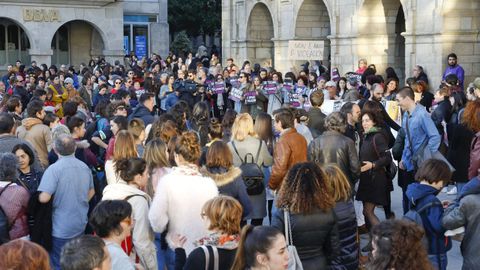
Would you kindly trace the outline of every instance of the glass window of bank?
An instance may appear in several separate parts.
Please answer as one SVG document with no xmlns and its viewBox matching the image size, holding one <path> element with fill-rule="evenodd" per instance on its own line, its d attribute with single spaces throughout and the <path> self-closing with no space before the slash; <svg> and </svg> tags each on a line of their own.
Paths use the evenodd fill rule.
<svg viewBox="0 0 480 270">
<path fill-rule="evenodd" d="M 21 62 L 30 64 L 30 57 L 29 53 L 30 45 L 29 39 L 27 35 L 23 29 L 17 24 L 14 21 L 3 18 L 0 18 L 0 67 L 6 67 L 9 63 L 14 65 L 17 60 L 23 61 Z"/>
<path fill-rule="evenodd" d="M 151 22 L 156 22 L 157 19 L 156 16 L 140 15 L 124 15 L 124 48 L 126 56 L 133 52 L 137 56 L 139 60 L 144 57 L 148 57 L 150 48 L 149 44 L 150 30 L 149 26 Z"/>
</svg>

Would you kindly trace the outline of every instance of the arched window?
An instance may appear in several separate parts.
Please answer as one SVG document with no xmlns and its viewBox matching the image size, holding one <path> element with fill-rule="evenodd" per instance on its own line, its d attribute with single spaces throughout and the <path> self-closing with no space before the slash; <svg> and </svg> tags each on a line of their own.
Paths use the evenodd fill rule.
<svg viewBox="0 0 480 270">
<path fill-rule="evenodd" d="M 30 45 L 29 39 L 23 29 L 13 21 L 8 19 L 0 18 L 0 66 L 4 66 L 15 63 L 18 60 L 22 61 L 22 63 L 30 63 L 30 57 L 29 53 Z"/>
</svg>

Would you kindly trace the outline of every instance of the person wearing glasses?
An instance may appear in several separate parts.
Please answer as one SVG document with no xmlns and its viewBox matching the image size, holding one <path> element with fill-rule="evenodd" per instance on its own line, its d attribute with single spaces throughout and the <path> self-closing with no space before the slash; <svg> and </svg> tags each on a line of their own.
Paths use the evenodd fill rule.
<svg viewBox="0 0 480 270">
<path fill-rule="evenodd" d="M 114 80 L 114 86 L 110 91 L 111 94 L 116 94 L 122 87 L 122 79 L 118 77 Z"/>
<path fill-rule="evenodd" d="M 96 235 L 102 238 L 111 256 L 112 262 L 112 270 L 122 269 L 127 270 L 134 270 L 136 266 L 132 260 L 128 256 L 122 248 L 122 244 L 127 238 L 131 237 L 131 232 L 135 223 L 132 217 L 132 206 L 127 201 L 121 200 L 107 200 L 99 203 L 92 212 L 89 222 L 95 232 Z"/>
<path fill-rule="evenodd" d="M 146 187 L 148 179 L 148 173 L 146 161 L 140 158 L 129 158 L 115 161 L 115 172 L 123 181 L 116 183 L 108 184 L 104 191 L 102 200 L 122 200 L 127 202 L 131 205 L 132 213 L 132 217 L 135 221 L 132 233 L 131 241 L 127 241 L 127 254 L 131 254 L 133 250 L 138 257 L 143 268 L 150 270 L 157 269 L 157 262 L 156 251 L 154 243 L 154 235 L 148 217 L 148 212 L 151 199 L 149 195 L 141 190 Z"/>
</svg>

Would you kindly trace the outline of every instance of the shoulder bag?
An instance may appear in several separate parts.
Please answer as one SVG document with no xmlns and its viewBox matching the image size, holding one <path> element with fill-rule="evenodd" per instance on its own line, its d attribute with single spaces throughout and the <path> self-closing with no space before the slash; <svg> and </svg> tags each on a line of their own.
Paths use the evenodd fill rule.
<svg viewBox="0 0 480 270">
<path fill-rule="evenodd" d="M 290 219 L 290 215 L 288 207 L 283 208 L 284 212 L 285 235 L 289 255 L 288 270 L 303 270 L 303 267 L 297 251 L 295 246 L 293 244 L 293 240 L 292 236 Z"/>
<path fill-rule="evenodd" d="M 391 158 L 390 163 L 385 167 L 386 175 L 388 179 L 392 180 L 395 178 L 398 169 L 391 155 L 390 151 L 386 151 Z M 380 154 L 377 147 L 376 148 L 375 137 L 377 136 L 373 136 L 372 140 L 373 142 L 374 149 L 378 157 L 379 158 L 380 158 Z"/>
<path fill-rule="evenodd" d="M 217 248 L 215 246 L 211 246 L 213 251 L 214 265 L 214 270 L 219 270 L 219 256 Z M 207 246 L 201 246 L 202 249 L 205 255 L 205 270 L 207 270 L 209 269 L 210 259 L 210 254 L 208 249 Z"/>
<path fill-rule="evenodd" d="M 409 141 L 409 149 L 411 153 L 411 161 L 414 167 L 414 170 L 417 171 L 420 166 L 428 159 L 436 159 L 441 160 L 446 163 L 449 167 L 451 172 L 453 172 L 456 170 L 451 164 L 438 150 L 433 152 L 432 152 L 428 146 L 428 138 L 424 141 L 416 152 L 414 152 L 413 147 L 411 136 L 409 128 L 409 118 L 407 115 L 406 124 L 406 134 Z"/>
</svg>

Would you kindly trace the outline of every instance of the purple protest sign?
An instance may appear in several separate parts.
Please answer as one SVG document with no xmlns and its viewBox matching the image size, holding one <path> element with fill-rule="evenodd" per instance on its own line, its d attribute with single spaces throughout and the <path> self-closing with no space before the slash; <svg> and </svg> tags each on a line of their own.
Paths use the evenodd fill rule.
<svg viewBox="0 0 480 270">
<path fill-rule="evenodd" d="M 273 81 L 267 81 L 266 83 L 265 81 L 263 88 L 266 93 L 270 95 L 272 94 L 276 94 L 277 92 L 278 86 L 277 88 L 277 83 Z"/>
<path fill-rule="evenodd" d="M 255 91 L 249 91 L 245 93 L 245 104 L 249 104 L 248 105 L 252 104 L 256 104 L 256 98 L 257 92 Z"/>
<path fill-rule="evenodd" d="M 243 96 L 243 90 L 233 87 L 232 88 L 230 92 L 229 99 L 234 101 L 237 102 L 241 101 L 241 100 Z"/>
<path fill-rule="evenodd" d="M 225 91 L 225 86 L 223 82 L 216 82 L 213 84 L 212 91 L 216 94 L 223 94 Z"/>
</svg>

